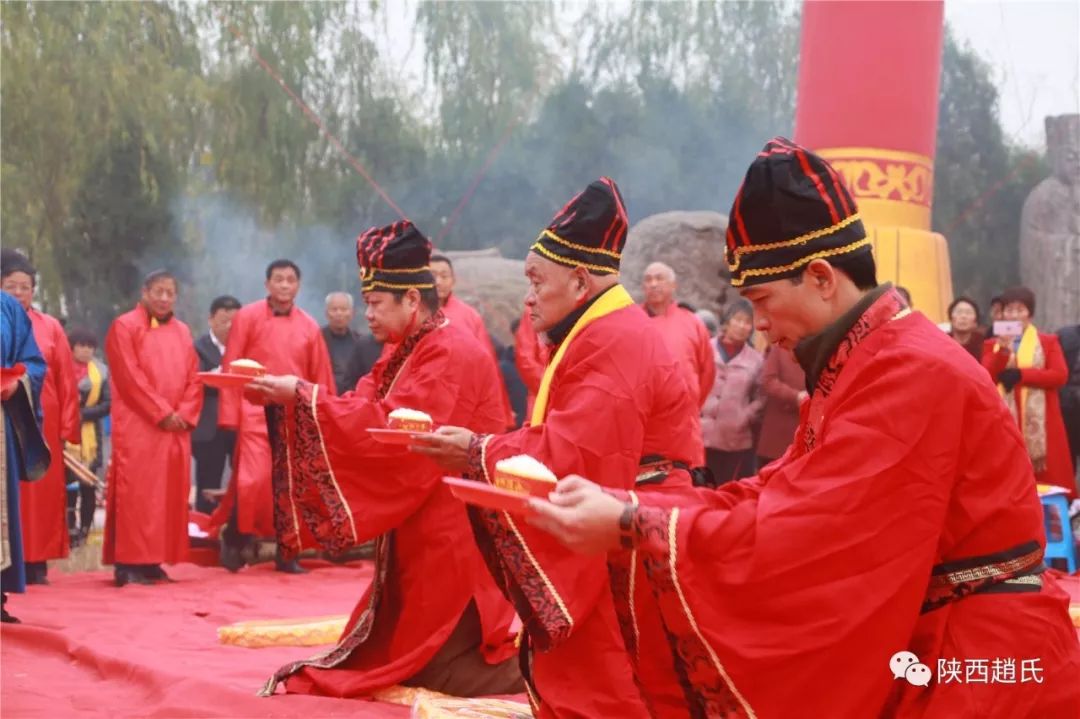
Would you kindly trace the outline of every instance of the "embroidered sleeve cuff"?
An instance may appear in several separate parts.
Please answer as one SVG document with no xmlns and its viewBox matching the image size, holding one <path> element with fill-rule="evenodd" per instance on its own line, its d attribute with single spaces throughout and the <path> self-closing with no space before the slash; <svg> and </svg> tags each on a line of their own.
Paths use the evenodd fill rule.
<svg viewBox="0 0 1080 719">
<path fill-rule="evenodd" d="M 301 379 L 297 381 L 295 393 L 297 403 L 304 405 L 310 404 L 313 398 L 313 394 L 316 390 L 316 386 L 305 380 Z"/>
<path fill-rule="evenodd" d="M 672 510 L 660 507 L 639 506 L 632 508 L 631 525 L 630 530 L 634 548 L 657 555 L 665 555 L 669 549 L 669 530 Z"/>
<path fill-rule="evenodd" d="M 488 476 L 485 462 L 486 460 L 485 454 L 486 446 L 492 435 L 482 434 L 474 434 L 471 439 L 467 453 L 467 463 L 465 471 L 465 477 L 476 481 L 487 482 Z"/>
</svg>

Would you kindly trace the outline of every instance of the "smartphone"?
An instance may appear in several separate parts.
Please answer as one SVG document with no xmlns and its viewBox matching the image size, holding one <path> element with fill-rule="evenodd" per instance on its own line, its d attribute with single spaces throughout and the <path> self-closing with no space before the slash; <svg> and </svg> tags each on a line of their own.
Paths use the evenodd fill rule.
<svg viewBox="0 0 1080 719">
<path fill-rule="evenodd" d="M 993 323 L 993 331 L 995 336 L 1002 337 L 1020 337 L 1023 333 L 1023 324 L 1019 321 L 1012 321 L 1000 320 Z"/>
</svg>

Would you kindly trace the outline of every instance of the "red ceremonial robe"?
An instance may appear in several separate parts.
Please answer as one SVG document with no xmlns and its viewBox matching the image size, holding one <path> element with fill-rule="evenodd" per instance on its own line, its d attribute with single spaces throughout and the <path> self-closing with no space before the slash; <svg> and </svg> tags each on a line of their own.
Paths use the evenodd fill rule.
<svg viewBox="0 0 1080 719">
<path fill-rule="evenodd" d="M 678 362 L 693 395 L 698 399 L 699 407 L 703 406 L 713 388 L 716 374 L 714 355 L 707 329 L 694 313 L 672 302 L 663 315 L 651 315 L 654 324 L 660 332 L 669 350 Z"/>
<path fill-rule="evenodd" d="M 190 432 L 167 432 L 156 425 L 174 412 L 192 428 L 197 424 L 202 402 L 202 386 L 197 377 L 198 361 L 189 327 L 175 317 L 159 325 L 141 305 L 114 320 L 106 338 L 105 351 L 110 371 L 112 434 L 112 453 L 108 471 L 106 517 L 103 556 L 104 564 L 154 564 L 182 562 L 186 557 L 188 544 L 188 500 L 191 484 Z"/>
<path fill-rule="evenodd" d="M 488 352 L 494 364 L 498 369 L 498 358 L 490 336 L 487 331 L 484 321 L 480 314 L 472 307 L 451 294 L 442 310 L 443 314 L 451 323 L 459 325 L 473 335 Z M 499 396 L 502 404 L 505 421 L 503 429 L 514 428 L 517 424 L 501 374 L 497 372 Z"/>
<path fill-rule="evenodd" d="M 39 481 L 22 484 L 20 500 L 24 562 L 38 562 L 66 557 L 69 551 L 69 537 L 66 520 L 66 484 L 63 451 L 65 442 L 80 443 L 79 395 L 74 376 L 72 353 L 63 328 L 55 318 L 31 308 L 27 313 L 33 327 L 33 335 L 48 368 L 40 398 L 43 417 L 43 435 L 50 451 L 51 460 L 47 472 Z"/>
<path fill-rule="evenodd" d="M 703 454 L 696 398 L 692 397 L 675 362 L 652 323 L 620 285 L 605 292 L 579 320 L 554 357 L 543 420 L 507 434 L 475 437 L 470 453 L 469 477 L 491 482 L 496 461 L 524 453 L 546 464 L 558 477 L 580 473 L 607 487 L 632 489 L 643 458 L 654 455 L 656 460 L 694 465 Z M 530 698 L 541 717 L 569 716 L 598 718 L 646 716 L 618 630 L 602 557 L 572 554 L 549 535 L 507 514 L 469 507 L 476 538 L 493 575 L 513 601 L 533 648 Z M 688 472 L 677 469 L 667 481 L 674 486 L 691 484 Z M 546 396 L 543 386 L 536 402 L 541 406 Z"/>
<path fill-rule="evenodd" d="M 464 506 L 441 481 L 444 472 L 431 461 L 400 446 L 375 442 L 366 429 L 386 427 L 389 412 L 402 407 L 428 412 L 436 425 L 473 425 L 492 431 L 504 426 L 497 391 L 497 370 L 485 351 L 468 333 L 437 314 L 360 380 L 355 390 L 340 397 L 305 382 L 300 385 L 296 407 L 271 407 L 271 433 L 274 449 L 275 519 L 286 555 L 311 547 L 304 539 L 309 529 L 320 548 L 338 552 L 371 539 L 377 538 L 375 579 L 362 596 L 336 646 L 327 653 L 280 668 L 262 692 L 271 695 L 278 682 L 286 681 L 288 692 L 359 698 L 410 678 L 423 668 L 444 644 L 470 602 L 475 602 L 480 618 L 485 659 L 492 664 L 505 660 L 515 652 L 508 636 L 514 612 L 487 573 L 472 538 Z"/>
<path fill-rule="evenodd" d="M 1059 389 L 1068 382 L 1069 372 L 1058 336 L 1039 332 L 1037 337 L 1045 358 L 1044 368 L 1022 368 L 1020 381 L 1016 388 L 1035 388 L 1044 390 L 1045 401 L 1046 467 L 1034 474 L 1037 483 L 1054 485 L 1065 488 L 1075 498 L 1077 490 L 1071 454 L 1060 405 Z M 993 380 L 1007 367 L 1010 356 L 1009 350 L 998 349 L 996 339 L 985 340 L 981 362 Z M 1025 407 L 1022 401 L 1018 405 L 1018 426 L 1023 427 Z"/>
<path fill-rule="evenodd" d="M 227 370 L 230 362 L 241 358 L 254 360 L 262 364 L 270 375 L 294 375 L 321 386 L 333 395 L 335 388 L 332 364 L 318 325 L 310 315 L 295 305 L 287 314 L 276 314 L 264 298 L 244 306 L 234 317 L 222 362 L 223 369 Z M 221 390 L 219 402 L 219 427 L 237 431 L 232 478 L 225 494 L 213 515 L 211 525 L 215 527 L 224 525 L 236 507 L 238 532 L 262 537 L 274 537 L 273 504 L 271 481 L 271 456 L 264 408 L 243 400 L 241 390 Z"/>
<path fill-rule="evenodd" d="M 549 353 L 547 345 L 543 342 L 533 326 L 529 309 L 526 307 L 515 335 L 515 364 L 521 378 L 527 390 L 527 412 L 531 415 L 533 405 L 543 376 L 549 360 Z"/>
<path fill-rule="evenodd" d="M 1024 445 L 994 388 L 969 354 L 920 314 L 908 312 L 896 291 L 887 290 L 857 319 L 823 368 L 810 401 L 803 403 L 796 444 L 757 476 L 712 490 L 695 490 L 697 501 L 640 493 L 631 524 L 637 549 L 611 553 L 609 560 L 620 623 L 636 666 L 647 664 L 653 673 L 639 677 L 656 716 L 861 719 L 865 717 L 918 717 L 959 719 L 1080 717 L 1080 647 L 1067 613 L 1067 597 L 1049 576 L 1042 576 L 1043 519 Z M 930 670 L 930 686 L 915 686 L 890 671 L 891 656 L 909 650 Z M 983 664 L 982 681 L 966 667 L 972 660 Z M 948 672 L 959 665 L 959 681 Z"/>
</svg>

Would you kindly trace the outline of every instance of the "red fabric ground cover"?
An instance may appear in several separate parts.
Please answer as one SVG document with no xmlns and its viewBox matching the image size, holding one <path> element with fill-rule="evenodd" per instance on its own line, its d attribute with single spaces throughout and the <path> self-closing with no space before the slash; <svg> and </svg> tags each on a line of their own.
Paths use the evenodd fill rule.
<svg viewBox="0 0 1080 719">
<path fill-rule="evenodd" d="M 8 609 L 24 622 L 19 625 L 4 624 L 0 630 L 0 698 L 4 719 L 19 717 L 304 717 L 366 717 L 390 719 L 408 717 L 408 708 L 372 702 L 290 695 L 263 699 L 254 695 L 271 673 L 284 663 L 319 653 L 319 647 L 243 648 L 217 643 L 216 628 L 238 621 L 297 618 L 349 613 L 372 576 L 370 562 L 354 562 L 341 566 L 319 561 L 303 562 L 312 571 L 305 575 L 283 575 L 265 563 L 231 575 L 222 569 L 183 564 L 167 569 L 176 584 L 115 588 L 111 572 L 50 573 L 50 586 L 32 586 L 26 595 L 9 595 Z"/>
</svg>

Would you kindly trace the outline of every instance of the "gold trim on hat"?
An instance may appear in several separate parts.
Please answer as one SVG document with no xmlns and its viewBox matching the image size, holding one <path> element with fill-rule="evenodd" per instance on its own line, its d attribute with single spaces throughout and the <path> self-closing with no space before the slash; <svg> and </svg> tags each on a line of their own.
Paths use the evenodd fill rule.
<svg viewBox="0 0 1080 719">
<path fill-rule="evenodd" d="M 537 242 L 541 241 L 545 236 L 571 249 L 591 253 L 600 254 L 612 257 L 616 259 L 621 259 L 621 254 L 614 251 L 580 245 L 567 241 L 548 229 L 544 229 L 537 238 Z"/>
<path fill-rule="evenodd" d="M 737 265 L 732 269 L 733 275 L 730 284 L 734 287 L 739 287 L 743 285 L 748 277 L 780 274 L 800 267 L 818 259 L 845 254 L 864 246 L 872 244 L 870 238 L 864 238 L 853 243 L 837 248 L 816 252 L 787 265 L 761 268 L 754 268 L 745 270 L 739 273 L 738 277 L 733 276 L 737 269 Z"/>
<path fill-rule="evenodd" d="M 752 252 L 785 248 L 800 245 L 834 233 L 861 219 L 860 214 L 857 212 L 831 226 L 806 233 L 790 240 L 754 245 L 741 245 L 734 248 L 735 262 L 729 264 L 729 269 L 734 273 L 740 265 L 740 256 Z"/>
<path fill-rule="evenodd" d="M 431 271 L 430 265 L 426 265 L 415 268 L 407 269 L 389 269 L 374 267 L 369 267 L 361 266 L 365 272 L 364 276 L 365 278 L 373 276 L 375 272 L 391 274 L 402 274 L 418 272 L 426 270 Z"/>
<path fill-rule="evenodd" d="M 614 268 L 582 262 L 577 260 L 560 256 L 552 252 L 542 245 L 539 240 L 529 249 L 536 251 L 551 260 L 568 267 L 582 267 L 598 273 L 607 274 L 617 274 L 619 270 Z"/>
<path fill-rule="evenodd" d="M 389 289 L 430 289 L 435 287 L 433 283 L 416 284 L 394 283 L 389 283 L 377 280 L 372 281 L 366 281 L 362 283 L 362 291 L 367 292 L 377 287 L 381 287 Z"/>
</svg>

